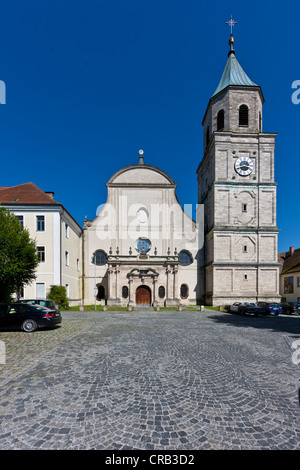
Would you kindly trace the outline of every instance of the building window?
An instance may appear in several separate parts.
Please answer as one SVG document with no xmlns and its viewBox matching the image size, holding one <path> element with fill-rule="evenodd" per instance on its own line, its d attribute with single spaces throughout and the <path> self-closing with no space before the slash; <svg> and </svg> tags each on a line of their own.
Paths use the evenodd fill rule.
<svg viewBox="0 0 300 470">
<path fill-rule="evenodd" d="M 224 127 L 224 110 L 220 110 L 217 115 L 217 131 L 219 131 L 223 129 Z"/>
<path fill-rule="evenodd" d="M 181 250 L 178 256 L 179 264 L 182 266 L 187 266 L 193 263 L 193 259 L 191 255 L 188 251 L 184 250 Z"/>
<path fill-rule="evenodd" d="M 65 251 L 65 265 L 68 266 L 69 266 L 69 252 L 67 251 Z"/>
<path fill-rule="evenodd" d="M 128 286 L 123 286 L 122 289 L 122 297 L 125 299 L 127 299 L 129 294 Z"/>
<path fill-rule="evenodd" d="M 248 275 L 246 274 L 244 274 L 244 280 L 248 280 Z"/>
<path fill-rule="evenodd" d="M 242 206 L 242 212 L 247 212 L 247 204 L 243 203 Z"/>
<path fill-rule="evenodd" d="M 248 126 L 248 122 L 249 118 L 248 117 L 249 111 L 247 106 L 245 105 L 241 105 L 239 109 L 239 126 Z"/>
<path fill-rule="evenodd" d="M 97 250 L 94 254 L 93 259 L 93 263 L 97 265 L 97 266 L 101 266 L 106 264 L 107 262 L 107 257 L 106 253 L 102 250 Z"/>
<path fill-rule="evenodd" d="M 36 216 L 36 230 L 39 231 L 45 231 L 45 216 Z"/>
<path fill-rule="evenodd" d="M 158 290 L 158 292 L 159 298 L 163 299 L 165 296 L 165 288 L 164 286 L 160 286 Z"/>
<path fill-rule="evenodd" d="M 189 289 L 187 285 L 186 284 L 182 284 L 180 288 L 180 295 L 182 299 L 187 299 L 189 295 Z"/>
<path fill-rule="evenodd" d="M 45 283 L 36 283 L 36 298 L 39 299 L 45 299 L 46 297 L 45 287 Z"/>
<path fill-rule="evenodd" d="M 76 263 L 77 271 L 81 270 L 79 268 L 79 260 L 77 257 Z"/>
<path fill-rule="evenodd" d="M 69 238 L 69 227 L 67 223 L 65 223 L 65 238 Z"/>
<path fill-rule="evenodd" d="M 69 298 L 69 293 L 70 295 L 69 288 L 69 284 L 65 284 L 66 294 L 67 298 Z"/>
<path fill-rule="evenodd" d="M 39 262 L 45 262 L 45 247 L 43 246 L 38 246 L 37 249 L 38 256 L 39 258 Z"/>
<path fill-rule="evenodd" d="M 105 289 L 103 285 L 99 285 L 101 286 L 98 286 L 97 299 L 98 300 L 106 299 L 105 298 Z"/>
<path fill-rule="evenodd" d="M 243 253 L 247 253 L 247 245 L 244 245 L 243 248 Z"/>
<path fill-rule="evenodd" d="M 300 287 L 300 277 L 297 277 L 297 287 Z"/>
<path fill-rule="evenodd" d="M 17 216 L 16 216 L 21 227 L 24 227 L 24 223 L 23 216 L 21 215 Z"/>
</svg>

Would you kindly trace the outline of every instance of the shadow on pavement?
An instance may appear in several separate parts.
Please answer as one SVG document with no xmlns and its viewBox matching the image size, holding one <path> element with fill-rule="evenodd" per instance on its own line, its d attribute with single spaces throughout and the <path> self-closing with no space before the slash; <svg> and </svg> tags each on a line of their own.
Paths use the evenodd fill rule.
<svg viewBox="0 0 300 470">
<path fill-rule="evenodd" d="M 247 327 L 261 329 L 266 329 L 300 336 L 300 315 L 282 316 L 270 316 L 272 315 L 254 317 L 256 316 L 242 316 L 238 314 L 234 314 L 222 312 L 218 314 L 210 315 L 210 319 L 212 319 L 216 322 L 233 326 L 246 328 Z"/>
</svg>

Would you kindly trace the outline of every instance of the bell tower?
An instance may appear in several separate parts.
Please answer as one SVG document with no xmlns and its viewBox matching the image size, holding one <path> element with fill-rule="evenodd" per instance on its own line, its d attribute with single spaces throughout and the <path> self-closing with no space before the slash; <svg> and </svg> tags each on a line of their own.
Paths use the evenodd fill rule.
<svg viewBox="0 0 300 470">
<path fill-rule="evenodd" d="M 222 305 L 240 301 L 279 301 L 279 267 L 277 259 L 276 186 L 274 179 L 274 151 L 276 134 L 262 131 L 262 111 L 264 100 L 261 88 L 250 79 L 237 60 L 234 48 L 234 39 L 231 33 L 229 41 L 230 48 L 226 65 L 218 86 L 210 99 L 202 122 L 204 135 L 203 142 L 203 157 L 197 170 L 198 180 L 198 203 L 204 205 L 204 250 L 203 265 L 200 269 L 204 278 L 205 303 L 209 305 Z"/>
</svg>

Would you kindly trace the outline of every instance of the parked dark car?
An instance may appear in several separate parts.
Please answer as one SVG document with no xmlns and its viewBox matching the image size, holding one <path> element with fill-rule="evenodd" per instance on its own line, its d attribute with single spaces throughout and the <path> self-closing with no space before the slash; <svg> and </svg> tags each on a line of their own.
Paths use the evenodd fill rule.
<svg viewBox="0 0 300 470">
<path fill-rule="evenodd" d="M 276 315 L 277 315 L 280 313 L 282 313 L 282 308 L 279 303 L 258 302 L 257 302 L 257 305 L 264 308 L 265 310 L 265 314 Z"/>
<path fill-rule="evenodd" d="M 22 300 L 19 300 L 14 303 L 25 303 L 33 305 L 39 305 L 47 308 L 54 309 L 56 310 L 56 306 L 54 300 L 48 299 L 26 299 Z"/>
<path fill-rule="evenodd" d="M 280 313 L 282 313 L 282 308 L 278 303 L 258 302 L 257 302 L 255 306 L 244 306 L 240 313 L 243 314 L 252 314 L 256 316 L 259 315 L 272 315 L 276 316 Z"/>
<path fill-rule="evenodd" d="M 48 309 L 39 305 L 32 305 L 24 303 L 13 303 L 9 304 L 0 304 L 0 327 L 18 329 L 20 329 L 26 332 L 33 332 L 38 328 L 53 327 L 61 323 L 62 319 L 59 310 Z"/>
<path fill-rule="evenodd" d="M 280 305 L 282 308 L 282 313 L 289 314 L 297 313 L 300 314 L 300 304 L 296 302 L 284 302 L 280 303 Z"/>
</svg>

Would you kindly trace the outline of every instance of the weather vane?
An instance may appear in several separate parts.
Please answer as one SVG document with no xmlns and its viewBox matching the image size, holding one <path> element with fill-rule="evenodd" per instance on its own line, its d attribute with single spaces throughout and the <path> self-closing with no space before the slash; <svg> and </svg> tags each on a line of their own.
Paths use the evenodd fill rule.
<svg viewBox="0 0 300 470">
<path fill-rule="evenodd" d="M 232 15 L 231 14 L 231 19 L 225 23 L 228 24 L 230 26 L 231 30 L 231 36 L 232 34 L 232 30 L 233 26 L 236 26 L 234 25 L 238 23 L 232 19 Z"/>
</svg>

